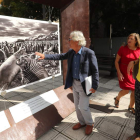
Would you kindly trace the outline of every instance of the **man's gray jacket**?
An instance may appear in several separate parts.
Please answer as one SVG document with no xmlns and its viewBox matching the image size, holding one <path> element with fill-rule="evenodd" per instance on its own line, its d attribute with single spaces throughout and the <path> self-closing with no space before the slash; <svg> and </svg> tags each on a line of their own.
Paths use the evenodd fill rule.
<svg viewBox="0 0 140 140">
<path fill-rule="evenodd" d="M 82 49 L 80 61 L 80 66 L 79 75 L 81 83 L 82 86 L 85 92 L 86 92 L 85 87 L 85 78 L 91 75 L 92 75 L 92 88 L 96 90 L 98 86 L 99 80 L 98 66 L 96 57 L 94 51 L 91 50 L 91 49 L 84 47 Z M 47 54 L 45 55 L 45 59 L 50 60 L 63 60 L 67 59 L 68 67 L 67 69 L 67 73 L 65 85 L 65 89 L 66 89 L 72 86 L 73 79 L 72 74 L 72 64 L 74 53 L 75 53 L 73 49 L 70 49 L 67 53 L 57 54 L 50 54 L 52 55 Z"/>
</svg>

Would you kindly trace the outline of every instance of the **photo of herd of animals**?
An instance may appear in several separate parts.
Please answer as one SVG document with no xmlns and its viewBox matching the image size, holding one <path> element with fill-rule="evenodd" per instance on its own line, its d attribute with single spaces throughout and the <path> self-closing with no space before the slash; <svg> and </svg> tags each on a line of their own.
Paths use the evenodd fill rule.
<svg viewBox="0 0 140 140">
<path fill-rule="evenodd" d="M 51 23 L 44 21 L 34 20 L 19 18 L 4 16 L 0 16 L 0 26 L 1 24 L 0 31 L 0 91 L 2 91 L 17 87 L 37 81 L 41 79 L 48 78 L 52 76 L 56 76 L 61 75 L 61 65 L 60 61 L 50 60 L 38 60 L 38 58 L 35 54 L 36 51 L 45 54 L 56 54 L 60 53 L 59 32 L 59 24 L 57 23 Z"/>
</svg>

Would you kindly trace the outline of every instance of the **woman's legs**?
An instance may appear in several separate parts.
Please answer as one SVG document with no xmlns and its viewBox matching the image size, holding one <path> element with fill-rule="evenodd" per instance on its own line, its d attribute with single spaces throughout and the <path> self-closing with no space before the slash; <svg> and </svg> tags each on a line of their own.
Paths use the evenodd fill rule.
<svg viewBox="0 0 140 140">
<path fill-rule="evenodd" d="M 135 101 L 135 97 L 134 90 L 132 90 L 130 97 L 129 111 L 130 111 L 134 114 L 135 114 L 135 110 L 133 109 L 134 107 Z M 120 98 L 129 93 L 129 90 L 121 90 L 115 100 L 115 106 L 117 107 L 116 103 L 117 104 L 119 102 Z M 119 105 L 118 104 L 118 106 L 119 106 Z"/>
<path fill-rule="evenodd" d="M 115 101 L 115 107 L 117 107 L 118 109 L 119 105 L 119 102 L 120 98 L 129 93 L 129 90 L 121 90 L 118 94 L 118 95 L 115 99 L 114 97 Z"/>
<path fill-rule="evenodd" d="M 135 101 L 135 96 L 134 89 L 131 93 L 130 98 L 130 103 L 128 109 L 130 112 L 133 112 L 131 113 L 135 115 L 135 111 L 134 107 Z"/>
<path fill-rule="evenodd" d="M 134 89 L 131 93 L 130 98 L 130 105 L 129 106 L 130 108 L 134 108 L 135 100 L 135 96 Z"/>
<path fill-rule="evenodd" d="M 121 90 L 116 98 L 115 103 L 116 105 L 120 99 L 120 98 L 129 93 L 129 90 Z"/>
</svg>

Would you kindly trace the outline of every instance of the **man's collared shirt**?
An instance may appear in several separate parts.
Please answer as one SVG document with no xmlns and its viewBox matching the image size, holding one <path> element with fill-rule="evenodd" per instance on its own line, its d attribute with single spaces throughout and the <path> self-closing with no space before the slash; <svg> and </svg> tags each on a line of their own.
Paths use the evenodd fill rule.
<svg viewBox="0 0 140 140">
<path fill-rule="evenodd" d="M 72 75 L 74 79 L 80 79 L 79 76 L 80 62 L 81 54 L 82 50 L 82 46 L 81 48 L 76 55 L 76 53 L 75 53 L 73 58 L 72 67 Z"/>
</svg>

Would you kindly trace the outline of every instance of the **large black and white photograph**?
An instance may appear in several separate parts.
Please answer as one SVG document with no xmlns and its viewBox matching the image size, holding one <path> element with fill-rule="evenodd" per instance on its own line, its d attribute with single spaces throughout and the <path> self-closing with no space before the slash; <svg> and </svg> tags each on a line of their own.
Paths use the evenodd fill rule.
<svg viewBox="0 0 140 140">
<path fill-rule="evenodd" d="M 59 29 L 59 24 L 57 23 L 52 23 L 45 21 L 34 20 L 28 19 L 19 18 L 4 16 L 0 16 L 0 71 L 0 91 L 2 91 L 10 89 L 31 83 L 43 79 L 49 79 L 53 76 L 56 76 L 61 75 L 61 65 L 60 61 L 50 60 L 38 60 L 38 58 L 35 54 L 35 52 L 39 52 L 45 54 L 56 54 L 60 53 Z"/>
</svg>

